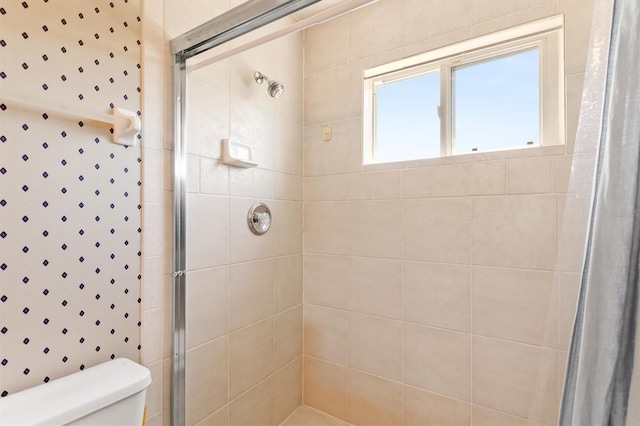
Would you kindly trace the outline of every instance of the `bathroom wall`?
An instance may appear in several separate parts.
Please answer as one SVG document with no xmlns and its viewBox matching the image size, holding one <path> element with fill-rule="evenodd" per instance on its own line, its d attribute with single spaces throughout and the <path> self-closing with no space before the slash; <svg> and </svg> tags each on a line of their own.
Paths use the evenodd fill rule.
<svg viewBox="0 0 640 426">
<path fill-rule="evenodd" d="M 592 2 L 580 0 L 454 0 L 382 0 L 373 5 L 305 31 L 304 202 L 304 403 L 354 424 L 538 424 L 555 424 L 575 301 L 585 217 L 571 218 L 569 226 L 562 227 L 591 21 Z M 361 166 L 362 70 L 407 56 L 559 13 L 565 15 L 566 146 L 473 155 L 383 165 Z M 323 142 L 321 128 L 325 122 L 332 125 L 333 140 Z M 575 242 L 569 249 L 559 253 L 560 233 Z M 587 206 L 588 196 L 568 198 L 576 206 Z"/>
<path fill-rule="evenodd" d="M 55 109 L 41 106 L 20 107 L 4 99 L 3 95 L 14 93 L 72 105 L 91 111 L 106 113 L 114 106 L 140 113 L 140 44 L 141 34 L 140 1 L 89 2 L 77 0 L 58 2 L 28 0 L 23 2 L 3 2 L 0 8 L 0 220 L 0 394 L 4 396 L 118 357 L 139 360 L 140 338 L 140 219 L 141 151 L 139 147 L 126 147 L 111 143 L 110 126 L 79 118 L 73 119 L 60 116 Z"/>
<path fill-rule="evenodd" d="M 187 197 L 187 424 L 231 423 L 236 424 L 279 424 L 301 403 L 302 359 L 302 54 L 302 34 L 297 34 L 189 73 L 187 131 L 188 158 Z M 190 3 L 174 0 L 144 0 L 144 108 L 154 112 L 144 137 L 153 136 L 153 146 L 146 146 L 156 165 L 162 154 L 163 168 L 153 167 L 145 170 L 145 182 L 154 194 L 148 209 L 145 189 L 145 220 L 164 223 L 160 249 L 145 259 L 144 294 L 150 293 L 155 303 L 146 308 L 143 301 L 143 348 L 143 360 L 162 384 L 147 399 L 149 424 L 169 424 L 171 313 L 170 302 L 172 181 L 171 80 L 169 40 L 237 5 L 239 1 L 218 1 Z M 236 169 L 219 164 L 220 142 L 224 138 L 253 146 L 256 169 Z M 274 220 L 271 230 L 258 238 L 246 226 L 247 209 L 255 201 L 265 201 L 271 209 Z M 285 95 L 277 101 L 269 97 L 264 86 L 258 86 L 252 79 L 257 69 L 285 84 Z M 158 169 L 164 183 L 158 188 Z"/>
</svg>

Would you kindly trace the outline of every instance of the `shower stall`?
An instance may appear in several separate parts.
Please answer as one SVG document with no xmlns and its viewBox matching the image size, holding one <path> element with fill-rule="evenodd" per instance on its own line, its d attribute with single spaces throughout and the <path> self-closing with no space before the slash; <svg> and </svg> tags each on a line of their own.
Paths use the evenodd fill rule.
<svg viewBox="0 0 640 426">
<path fill-rule="evenodd" d="M 383 424 L 484 425 L 557 423 L 583 262 L 592 195 L 595 149 L 586 142 L 575 142 L 583 88 L 586 94 L 603 82 L 602 69 L 593 64 L 612 15 L 607 1 L 549 1 L 528 5 L 480 0 L 452 2 L 396 0 L 261 0 L 241 4 L 171 40 L 173 131 L 172 343 L 170 385 L 171 425 Z M 373 119 L 367 116 L 366 71 L 459 43 L 470 42 L 530 22 L 558 22 L 564 47 L 557 94 L 565 106 L 559 140 L 519 148 L 370 165 L 364 143 Z M 602 21 L 591 48 L 589 44 L 593 11 Z"/>
</svg>

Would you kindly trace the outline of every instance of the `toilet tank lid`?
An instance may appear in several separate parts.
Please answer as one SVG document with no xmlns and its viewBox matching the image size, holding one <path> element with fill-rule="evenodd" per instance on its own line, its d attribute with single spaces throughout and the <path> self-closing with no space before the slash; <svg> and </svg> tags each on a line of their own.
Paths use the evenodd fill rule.
<svg viewBox="0 0 640 426">
<path fill-rule="evenodd" d="M 8 396 L 0 400 L 0 425 L 42 425 L 65 424 L 94 412 L 145 389 L 151 382 L 151 375 L 148 369 L 134 362 L 124 358 L 119 358 L 58 379 Z"/>
</svg>

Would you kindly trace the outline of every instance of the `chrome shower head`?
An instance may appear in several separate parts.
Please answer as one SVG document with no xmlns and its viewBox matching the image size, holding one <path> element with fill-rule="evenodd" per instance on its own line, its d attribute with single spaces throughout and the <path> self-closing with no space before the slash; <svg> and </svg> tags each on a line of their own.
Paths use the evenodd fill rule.
<svg viewBox="0 0 640 426">
<path fill-rule="evenodd" d="M 266 81 L 268 83 L 267 90 L 270 96 L 277 99 L 284 93 L 284 85 L 280 82 L 272 80 L 267 76 L 258 71 L 254 72 L 254 78 L 257 84 L 261 84 Z"/>
</svg>

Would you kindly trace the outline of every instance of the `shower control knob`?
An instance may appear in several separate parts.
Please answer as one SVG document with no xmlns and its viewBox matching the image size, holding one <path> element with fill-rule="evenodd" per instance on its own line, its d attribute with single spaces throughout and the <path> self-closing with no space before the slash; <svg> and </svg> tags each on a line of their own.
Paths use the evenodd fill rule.
<svg viewBox="0 0 640 426">
<path fill-rule="evenodd" d="M 253 233 L 257 235 L 261 235 L 267 232 L 271 225 L 272 221 L 271 214 L 270 210 L 266 204 L 262 203 L 254 203 L 250 208 L 247 217 L 247 221 L 249 228 Z"/>
</svg>

